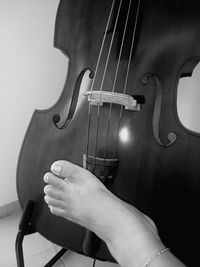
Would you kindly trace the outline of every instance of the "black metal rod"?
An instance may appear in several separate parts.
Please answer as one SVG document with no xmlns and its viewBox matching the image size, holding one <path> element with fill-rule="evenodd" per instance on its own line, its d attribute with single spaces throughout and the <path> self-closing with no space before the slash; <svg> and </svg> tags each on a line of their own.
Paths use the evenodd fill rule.
<svg viewBox="0 0 200 267">
<path fill-rule="evenodd" d="M 17 267 L 24 267 L 24 262 L 23 251 L 22 244 L 24 236 L 23 232 L 20 230 L 17 235 L 15 243 L 16 258 L 17 262 Z"/>
<path fill-rule="evenodd" d="M 66 253 L 67 249 L 63 248 L 47 263 L 44 267 L 52 267 L 53 265 L 54 264 Z"/>
<path fill-rule="evenodd" d="M 85 237 L 83 243 L 83 250 L 85 255 L 90 257 L 94 257 L 98 251 L 100 246 L 101 240 L 96 234 L 88 230 L 86 230 Z"/>
</svg>

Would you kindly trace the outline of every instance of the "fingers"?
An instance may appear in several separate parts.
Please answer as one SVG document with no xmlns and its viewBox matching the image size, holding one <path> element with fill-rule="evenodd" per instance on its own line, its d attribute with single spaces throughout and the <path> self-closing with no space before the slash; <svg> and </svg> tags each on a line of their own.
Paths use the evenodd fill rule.
<svg viewBox="0 0 200 267">
<path fill-rule="evenodd" d="M 57 161 L 52 164 L 51 169 L 52 173 L 59 176 L 59 177 L 66 178 L 70 181 L 73 182 L 73 179 L 76 179 L 83 175 L 85 171 L 84 169 L 70 162 L 66 161 Z"/>
</svg>

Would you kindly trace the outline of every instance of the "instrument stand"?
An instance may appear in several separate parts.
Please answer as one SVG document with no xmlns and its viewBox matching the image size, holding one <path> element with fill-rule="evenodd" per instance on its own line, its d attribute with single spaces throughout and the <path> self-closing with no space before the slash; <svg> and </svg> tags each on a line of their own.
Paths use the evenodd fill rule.
<svg viewBox="0 0 200 267">
<path fill-rule="evenodd" d="M 24 263 L 23 248 L 23 242 L 24 236 L 32 234 L 37 232 L 34 228 L 32 224 L 30 223 L 30 219 L 34 210 L 35 202 L 31 200 L 29 200 L 26 204 L 23 211 L 21 219 L 19 224 L 19 228 L 15 243 L 15 248 L 17 263 L 17 267 L 25 267 Z M 68 249 L 63 248 L 43 267 L 51 267 L 64 255 L 67 250 Z"/>
</svg>

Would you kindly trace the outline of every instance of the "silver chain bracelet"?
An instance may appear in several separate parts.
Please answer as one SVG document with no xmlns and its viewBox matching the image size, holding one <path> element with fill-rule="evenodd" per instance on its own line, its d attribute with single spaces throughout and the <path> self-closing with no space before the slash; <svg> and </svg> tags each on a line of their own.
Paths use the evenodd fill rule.
<svg viewBox="0 0 200 267">
<path fill-rule="evenodd" d="M 170 250 L 169 248 L 165 248 L 161 250 L 149 259 L 149 260 L 142 266 L 145 267 L 149 266 L 149 264 L 161 255 L 166 252 Z"/>
</svg>

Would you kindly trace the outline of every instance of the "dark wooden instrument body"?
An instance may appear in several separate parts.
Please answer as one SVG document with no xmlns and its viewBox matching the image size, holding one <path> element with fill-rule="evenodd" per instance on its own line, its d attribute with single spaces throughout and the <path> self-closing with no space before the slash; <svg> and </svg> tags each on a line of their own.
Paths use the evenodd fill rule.
<svg viewBox="0 0 200 267">
<path fill-rule="evenodd" d="M 163 241 L 179 258 L 190 266 L 197 266 L 198 258 L 198 246 L 194 240 L 199 238 L 199 219 L 200 163 L 200 134 L 188 130 L 181 123 L 177 114 L 177 87 L 180 77 L 190 75 L 200 58 L 200 2 L 196 0 L 187 1 L 177 0 L 153 0 L 151 1 L 142 1 L 139 16 L 127 89 L 126 94 L 144 96 L 145 102 L 139 111 L 123 110 L 120 128 L 128 129 L 129 139 L 126 143 L 116 136 L 119 119 L 120 106 L 113 106 L 108 138 L 108 153 L 111 157 L 116 138 L 118 138 L 116 156 L 119 160 L 119 165 L 111 189 L 117 196 L 134 205 L 153 218 L 158 227 L 160 235 Z M 22 208 L 28 199 L 35 200 L 36 206 L 32 222 L 39 233 L 51 241 L 63 247 L 83 253 L 82 245 L 85 233 L 85 229 L 66 220 L 52 215 L 44 201 L 44 189 L 43 175 L 50 169 L 50 165 L 56 160 L 61 159 L 69 160 L 81 166 L 85 152 L 87 139 L 88 100 L 83 94 L 89 88 L 79 88 L 83 76 L 90 80 L 88 73 L 94 73 L 101 44 L 111 4 L 111 0 L 61 0 L 57 15 L 55 31 L 55 46 L 69 57 L 68 76 L 61 97 L 55 105 L 47 110 L 35 110 L 25 137 L 20 154 L 17 173 L 17 191 Z M 105 148 L 106 132 L 108 121 L 109 105 L 105 104 L 100 110 L 97 156 L 102 158 Z M 119 53 L 119 45 L 121 38 L 121 30 L 119 26 L 111 55 L 104 84 L 105 90 L 110 90 Z M 131 41 L 127 38 L 128 45 L 122 57 L 116 88 L 116 92 L 122 92 L 128 58 L 128 46 Z M 96 133 L 97 107 L 91 107 L 91 130 L 89 155 L 94 150 Z M 113 261 L 104 243 L 95 257 L 104 260 Z M 106 52 L 100 64 L 99 77 L 95 83 L 95 89 L 99 87 L 106 57 Z M 68 114 L 74 110 L 71 104 L 74 91 L 78 96 L 74 114 Z M 167 137 L 170 132 L 174 133 L 175 138 L 173 143 L 167 146 L 170 142 Z M 105 47 L 108 48 L 112 32 L 112 28 L 107 35 Z M 133 23 L 135 19 L 136 3 L 132 9 Z M 55 125 L 55 114 L 60 115 L 60 121 Z M 160 105 L 159 112 L 154 110 L 158 101 Z M 125 4 L 124 11 L 129 2 L 124 0 Z"/>
</svg>

